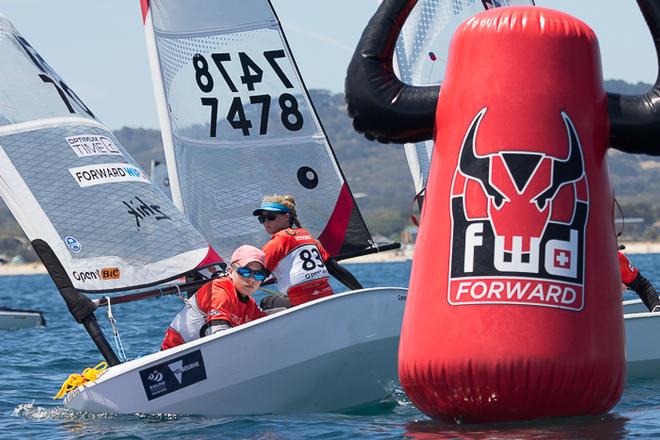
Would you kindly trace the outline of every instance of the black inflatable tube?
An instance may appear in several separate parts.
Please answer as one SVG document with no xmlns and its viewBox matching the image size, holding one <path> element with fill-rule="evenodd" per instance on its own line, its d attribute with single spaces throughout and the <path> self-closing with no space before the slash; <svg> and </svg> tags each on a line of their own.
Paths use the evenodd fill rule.
<svg viewBox="0 0 660 440">
<path fill-rule="evenodd" d="M 610 121 L 610 146 L 628 153 L 660 155 L 660 73 L 655 83 L 649 91 L 641 95 L 630 95 L 608 94 L 608 110 Z M 656 0 L 638 0 L 637 3 L 648 26 L 654 42 L 657 58 L 660 64 L 660 2 Z"/>
<path fill-rule="evenodd" d="M 353 120 L 354 128 L 371 140 L 375 139 L 383 143 L 398 143 L 415 142 L 432 139 L 436 106 L 439 93 L 439 86 L 411 86 L 400 81 L 393 71 L 393 56 L 398 36 L 402 26 L 417 0 L 384 0 L 364 30 L 348 68 L 345 83 L 345 92 L 349 115 Z"/>
</svg>

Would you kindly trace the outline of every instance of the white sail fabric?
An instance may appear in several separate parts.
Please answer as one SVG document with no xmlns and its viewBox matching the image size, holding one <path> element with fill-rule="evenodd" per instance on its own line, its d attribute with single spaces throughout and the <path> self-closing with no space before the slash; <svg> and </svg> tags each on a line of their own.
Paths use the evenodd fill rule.
<svg viewBox="0 0 660 440">
<path fill-rule="evenodd" d="M 171 200 L 171 196 L 169 180 L 166 165 L 167 164 L 152 160 L 150 166 L 150 176 L 153 183 L 155 185 Z"/>
<path fill-rule="evenodd" d="M 6 19 L 0 17 L 0 180 L 0 194 L 31 241 L 43 240 L 50 246 L 75 288 L 85 291 L 104 291 L 148 285 L 179 276 L 205 262 L 210 251 L 203 237 L 155 186 L 108 129 L 98 122 L 83 103 Z"/>
<path fill-rule="evenodd" d="M 184 2 L 173 0 L 150 0 L 145 7 L 145 24 L 173 199 L 222 256 L 226 257 L 238 246 L 245 243 L 260 245 L 269 239 L 251 212 L 259 206 L 264 194 L 293 194 L 302 225 L 319 238 L 331 255 L 358 253 L 374 246 L 317 117 L 271 5 L 267 0 L 197 0 Z"/>
<path fill-rule="evenodd" d="M 532 0 L 419 0 L 406 21 L 397 41 L 395 59 L 400 79 L 407 84 L 416 85 L 436 85 L 441 83 L 444 78 L 450 41 L 455 31 L 461 23 L 473 15 L 491 8 L 516 5 L 534 5 Z M 408 144 L 404 146 L 416 192 L 420 191 L 425 187 L 433 149 L 433 141 L 427 141 L 414 144 Z"/>
</svg>

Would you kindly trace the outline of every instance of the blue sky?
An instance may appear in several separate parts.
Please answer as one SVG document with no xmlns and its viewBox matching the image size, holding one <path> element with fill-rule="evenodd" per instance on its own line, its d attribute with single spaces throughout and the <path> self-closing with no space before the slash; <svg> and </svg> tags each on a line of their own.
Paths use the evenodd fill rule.
<svg viewBox="0 0 660 440">
<path fill-rule="evenodd" d="M 74 90 L 106 125 L 115 130 L 123 126 L 153 128 L 158 127 L 138 0 L 0 0 L 0 12 L 12 21 L 19 31 Z M 309 88 L 323 88 L 338 92 L 342 90 L 345 72 L 355 44 L 365 24 L 377 7 L 377 0 L 271 0 L 281 20 L 304 79 Z M 623 79 L 629 82 L 654 82 L 657 72 L 657 65 L 651 39 L 634 0 L 605 2 L 592 0 L 537 0 L 537 5 L 562 10 L 582 19 L 596 31 L 601 47 L 605 79 Z"/>
</svg>

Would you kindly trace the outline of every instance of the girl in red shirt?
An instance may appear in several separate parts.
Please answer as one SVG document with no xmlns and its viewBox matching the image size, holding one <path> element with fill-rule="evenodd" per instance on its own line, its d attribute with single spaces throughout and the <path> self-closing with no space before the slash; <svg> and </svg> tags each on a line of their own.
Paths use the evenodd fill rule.
<svg viewBox="0 0 660 440">
<path fill-rule="evenodd" d="M 251 295 L 260 287 L 262 281 L 266 278 L 265 265 L 265 254 L 258 248 L 248 245 L 243 245 L 235 250 L 231 257 L 228 277 L 215 278 L 198 289 L 181 311 L 176 315 L 167 330 L 161 348 L 163 350 L 224 330 L 231 328 L 262 317 L 267 315 L 260 310 Z"/>
<path fill-rule="evenodd" d="M 253 212 L 271 238 L 262 248 L 266 256 L 265 261 L 266 269 L 272 273 L 277 280 L 279 291 L 285 296 L 264 298 L 261 304 L 262 308 L 286 307 L 299 305 L 309 301 L 331 295 L 333 291 L 329 283 L 329 276 L 332 275 L 352 290 L 361 289 L 361 285 L 351 273 L 336 262 L 326 251 L 318 240 L 314 239 L 310 232 L 303 228 L 297 216 L 294 197 L 288 195 L 265 196 L 262 206 Z"/>
</svg>

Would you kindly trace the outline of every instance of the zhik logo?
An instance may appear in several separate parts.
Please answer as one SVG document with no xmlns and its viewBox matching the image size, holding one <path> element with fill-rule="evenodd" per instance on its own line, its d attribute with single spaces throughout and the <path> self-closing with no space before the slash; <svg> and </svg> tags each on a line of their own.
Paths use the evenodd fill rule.
<svg viewBox="0 0 660 440">
<path fill-rule="evenodd" d="M 524 304 L 575 310 L 581 310 L 583 306 L 584 235 L 588 211 L 588 192 L 581 147 L 577 132 L 569 116 L 562 111 L 561 117 L 566 128 L 568 144 L 567 157 L 558 158 L 541 151 L 502 150 L 486 155 L 478 155 L 476 142 L 479 126 L 486 113 L 485 107 L 474 118 L 465 135 L 452 185 L 451 210 L 452 222 L 451 269 L 447 299 L 453 305 L 488 303 Z"/>
<path fill-rule="evenodd" d="M 136 222 L 136 226 L 139 230 L 142 224 L 140 220 L 144 221 L 145 219 L 152 218 L 157 221 L 162 220 L 172 220 L 169 216 L 164 213 L 160 205 L 152 204 L 146 202 L 136 195 L 134 199 L 130 199 L 127 201 L 122 200 L 122 202 L 128 209 L 126 212 L 132 216 Z"/>
</svg>

